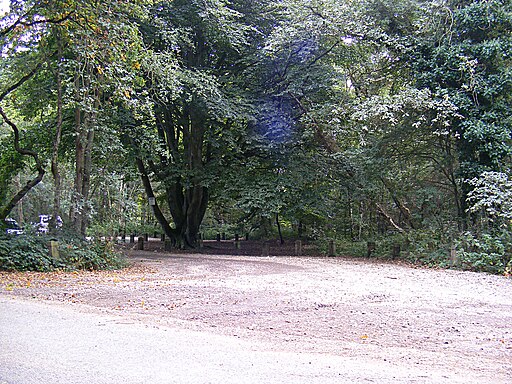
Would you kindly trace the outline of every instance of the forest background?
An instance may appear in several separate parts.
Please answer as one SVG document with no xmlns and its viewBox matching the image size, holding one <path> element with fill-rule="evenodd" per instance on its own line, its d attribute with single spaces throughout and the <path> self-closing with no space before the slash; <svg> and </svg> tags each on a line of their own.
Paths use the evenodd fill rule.
<svg viewBox="0 0 512 384">
<path fill-rule="evenodd" d="M 401 258 L 429 265 L 459 267 L 502 274 L 510 273 L 512 252 L 511 101 L 512 4 L 507 0 L 466 1 L 450 0 L 286 0 L 274 1 L 252 0 L 54 0 L 26 1 L 12 0 L 0 23 L 0 219 L 15 218 L 25 229 L 25 236 L 0 238 L 1 269 L 45 269 L 56 265 L 41 248 L 46 238 L 30 235 L 30 225 L 41 213 L 63 218 L 64 228 L 51 236 L 66 236 L 70 258 L 81 267 L 100 267 L 110 264 L 104 247 L 84 249 L 75 239 L 131 233 L 164 233 L 177 248 L 196 248 L 200 237 L 211 238 L 218 233 L 247 233 L 253 238 L 302 238 L 322 244 L 333 239 L 339 253 L 366 257 L 370 247 L 374 256 L 390 256 L 399 245 Z"/>
</svg>

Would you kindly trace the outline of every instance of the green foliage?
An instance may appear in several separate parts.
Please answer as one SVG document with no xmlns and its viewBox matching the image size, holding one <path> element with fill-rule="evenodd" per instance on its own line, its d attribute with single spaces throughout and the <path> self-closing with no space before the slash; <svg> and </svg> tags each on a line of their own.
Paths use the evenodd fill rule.
<svg viewBox="0 0 512 384">
<path fill-rule="evenodd" d="M 125 266 L 125 262 L 113 248 L 113 243 L 109 242 L 103 242 L 99 240 L 95 240 L 90 243 L 76 240 L 71 242 L 69 240 L 62 243 L 59 248 L 62 261 L 57 263 L 57 267 L 65 269 L 77 270 L 79 269 L 94 270 L 117 269 Z"/>
<path fill-rule="evenodd" d="M 460 174 L 465 178 L 472 178 L 487 170 L 499 171 L 511 152 L 511 121 L 510 98 L 512 86 L 510 75 L 510 59 L 509 54 L 512 44 L 512 19 L 509 2 L 497 0 L 481 2 L 454 2 L 451 17 L 443 29 L 431 24 L 426 24 L 427 35 L 420 40 L 410 56 L 412 69 L 417 80 L 416 86 L 420 88 L 427 87 L 438 97 L 448 99 L 457 106 L 459 114 L 464 117 L 452 125 L 457 135 L 457 147 L 461 162 Z M 443 36 L 436 41 L 431 39 L 438 34 L 432 32 L 432 26 L 445 32 Z M 440 9 L 440 16 L 446 12 Z"/>
<path fill-rule="evenodd" d="M 398 242 L 403 250 L 403 257 L 410 262 L 431 267 L 440 267 L 445 268 L 449 266 L 450 249 L 451 245 L 450 235 L 449 231 L 440 231 L 433 228 L 426 228 L 428 229 L 412 231 L 399 237 Z"/>
<path fill-rule="evenodd" d="M 395 233 L 377 237 L 371 241 L 376 245 L 370 256 L 371 257 L 386 259 L 393 259 L 395 258 L 405 260 L 415 264 L 433 267 L 445 267 L 449 266 L 449 254 L 450 246 L 449 241 L 439 236 L 439 234 L 433 231 L 424 230 L 410 231 L 406 234 Z M 364 257 L 368 256 L 368 242 L 364 241 L 345 241 L 337 241 L 337 249 L 339 254 L 343 254 L 360 257 Z M 400 247 L 400 252 L 398 256 L 393 254 L 395 247 Z"/>
<path fill-rule="evenodd" d="M 54 237 L 44 236 L 37 236 L 25 234 L 17 236 L 0 235 L 0 270 L 13 271 L 51 271 L 56 269 L 73 270 L 85 269 L 89 270 L 104 269 L 115 269 L 124 266 L 124 262 L 114 250 L 111 243 L 92 242 L 88 242 L 68 236 L 59 238 L 59 258 L 52 258 L 49 249 L 49 242 Z"/>
<path fill-rule="evenodd" d="M 11 136 L 3 137 L 0 136 L 0 147 L 3 149 L 0 153 L 0 185 L 5 186 L 9 185 L 10 181 L 15 177 L 19 170 L 23 168 L 25 160 L 20 154 L 15 151 L 12 145 L 13 140 Z M 2 204 L 8 195 L 10 189 L 2 187 L 0 190 L 0 207 Z"/>
<path fill-rule="evenodd" d="M 487 272 L 497 274 L 504 274 L 507 269 L 510 270 L 512 258 L 512 237 L 510 232 L 504 231 L 503 232 L 494 234 L 484 233 L 477 236 L 470 232 L 466 232 L 461 235 L 457 242 L 457 253 L 462 268 L 480 272 Z"/>
<path fill-rule="evenodd" d="M 512 181 L 506 173 L 494 172 L 484 172 L 478 178 L 474 178 L 468 182 L 473 188 L 468 195 L 468 201 L 470 205 L 469 211 L 475 214 L 479 213 L 492 222 L 498 227 L 505 227 L 512 229 Z"/>
<path fill-rule="evenodd" d="M 338 240 L 335 242 L 337 254 L 341 256 L 358 257 L 366 257 L 368 252 L 367 242 L 365 241 Z M 323 253 L 327 253 L 328 247 L 328 243 L 329 242 L 325 241 L 321 243 L 319 248 L 321 249 Z"/>
<path fill-rule="evenodd" d="M 2 25 L 1 91 L 41 63 L 35 75 L 3 99 L 3 106 L 21 127 L 23 144 L 36 150 L 47 160 L 51 158 L 57 115 L 57 77 L 62 79 L 63 136 L 58 155 L 65 185 L 73 185 L 75 148 L 94 133 L 87 192 L 92 195 L 73 204 L 71 191 L 62 191 L 62 213 L 78 206 L 91 225 L 89 233 L 95 237 L 121 232 L 154 233 L 152 213 L 144 194 L 155 195 L 159 210 L 158 221 L 167 234 L 186 237 L 184 243 L 195 244 L 197 230 L 214 239 L 217 233 L 275 236 L 277 216 L 284 232 L 296 237 L 307 226 L 307 237 L 322 242 L 326 238 L 337 239 L 339 253 L 366 256 L 366 240 L 376 240 L 375 257 L 389 258 L 396 244 L 401 244 L 401 258 L 426 265 L 449 267 L 449 250 L 455 238 L 464 268 L 502 273 L 507 264 L 512 213 L 509 168 L 512 151 L 511 5 L 509 1 L 330 0 L 234 1 L 95 1 L 17 1 Z M 49 211 L 50 181 L 44 180 L 13 214 L 29 219 Z M 7 187 L 16 175 L 22 184 L 23 164 L 9 146 L 0 156 L 0 182 Z M 103 265 L 88 248 L 73 242 L 62 252 L 71 264 L 91 268 Z M 10 143 L 4 123 L 0 132 L 2 144 Z M 144 190 L 134 182 L 141 174 L 145 180 Z M 18 16 L 24 28 L 9 28 Z M 137 161 L 138 173 L 129 168 Z"/>
<path fill-rule="evenodd" d="M 496 232 L 495 234 L 482 233 L 477 236 L 471 232 L 465 232 L 452 241 L 447 233 L 442 234 L 438 231 L 428 230 L 417 230 L 402 234 L 391 234 L 377 238 L 375 242 L 375 249 L 372 253 L 372 257 L 391 259 L 393 254 L 393 247 L 400 246 L 400 258 L 415 264 L 443 268 L 451 267 L 480 272 L 499 274 L 510 273 L 512 265 L 512 234 L 507 231 Z M 351 242 L 345 241 L 337 241 L 336 246 L 339 254 L 361 257 L 367 256 L 367 243 L 362 241 Z M 450 260 L 451 246 L 455 246 L 458 261 Z M 324 244 L 325 250 L 328 245 Z"/>
<path fill-rule="evenodd" d="M 12 236 L 0 235 L 0 269 L 10 271 L 18 270 L 21 271 L 48 271 L 54 269 L 53 261 L 49 255 L 47 241 L 44 237 L 26 236 Z"/>
</svg>

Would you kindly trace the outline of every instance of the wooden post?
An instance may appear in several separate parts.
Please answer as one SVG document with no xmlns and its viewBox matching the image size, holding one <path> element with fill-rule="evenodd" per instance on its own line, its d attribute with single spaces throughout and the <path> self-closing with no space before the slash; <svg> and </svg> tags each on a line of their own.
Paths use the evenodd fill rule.
<svg viewBox="0 0 512 384">
<path fill-rule="evenodd" d="M 368 241 L 367 244 L 367 257 L 371 257 L 374 252 L 375 252 L 376 248 L 376 243 L 372 241 Z"/>
<path fill-rule="evenodd" d="M 161 241 L 164 242 L 165 242 L 165 233 L 162 233 L 160 237 Z"/>
<path fill-rule="evenodd" d="M 199 233 L 198 236 L 198 244 L 199 248 L 203 248 L 203 237 L 201 233 Z"/>
<path fill-rule="evenodd" d="M 236 249 L 241 249 L 241 244 L 239 238 L 239 234 L 235 234 L 235 238 L 234 245 Z"/>
<path fill-rule="evenodd" d="M 336 247 L 333 239 L 329 241 L 328 251 L 328 255 L 329 257 L 333 257 L 336 256 Z"/>
<path fill-rule="evenodd" d="M 392 254 L 392 259 L 394 259 L 400 257 L 401 248 L 400 244 L 395 244 L 393 245 Z"/>
<path fill-rule="evenodd" d="M 458 265 L 459 263 L 458 256 L 457 254 L 455 245 L 452 245 L 450 249 L 450 266 L 453 267 Z"/>
<path fill-rule="evenodd" d="M 221 236 L 222 235 L 218 234 L 216 236 L 216 241 L 219 242 L 221 241 Z"/>
<path fill-rule="evenodd" d="M 146 233 L 144 236 L 144 241 L 147 241 L 145 242 L 149 241 L 149 235 Z"/>
<path fill-rule="evenodd" d="M 121 240 L 123 243 L 126 242 L 126 235 L 124 232 L 121 236 Z"/>
<path fill-rule="evenodd" d="M 134 243 L 135 241 L 135 234 L 130 234 L 130 243 Z"/>
<path fill-rule="evenodd" d="M 264 242 L 262 248 L 262 253 L 261 257 L 262 256 L 268 257 L 269 255 L 270 246 L 269 245 L 267 242 Z"/>
<path fill-rule="evenodd" d="M 222 233 L 221 237 L 222 235 L 222 240 L 226 240 L 226 235 L 227 234 L 223 233 Z"/>
<path fill-rule="evenodd" d="M 298 256 L 302 256 L 302 241 L 300 240 L 296 240 L 295 243 L 295 255 Z"/>
<path fill-rule="evenodd" d="M 143 250 L 144 248 L 144 237 L 138 237 L 138 241 L 137 248 L 139 250 Z"/>
<path fill-rule="evenodd" d="M 245 236 L 245 240 L 248 241 L 249 239 L 249 233 L 246 233 Z"/>
<path fill-rule="evenodd" d="M 50 240 L 49 244 L 48 245 L 49 249 L 49 253 L 52 259 L 58 259 L 60 258 L 59 251 L 59 244 L 57 240 Z"/>
</svg>

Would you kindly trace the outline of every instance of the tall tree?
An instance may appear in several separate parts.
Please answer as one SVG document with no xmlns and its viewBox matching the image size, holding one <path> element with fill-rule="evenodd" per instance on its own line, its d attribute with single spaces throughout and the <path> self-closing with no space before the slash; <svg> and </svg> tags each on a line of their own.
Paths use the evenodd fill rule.
<svg viewBox="0 0 512 384">
<path fill-rule="evenodd" d="M 45 63 L 54 54 L 49 50 L 39 46 L 35 41 L 45 37 L 38 25 L 62 23 L 62 18 L 48 19 L 39 15 L 37 7 L 22 2 L 12 1 L 11 6 L 11 12 L 3 17 L 0 23 L 0 51 L 4 57 L 11 59 L 2 62 L 2 79 L 5 85 L 0 91 L 0 115 L 3 122 L 12 129 L 12 137 L 14 150 L 18 154 L 15 161 L 8 166 L 8 175 L 12 175 L 15 170 L 12 165 L 19 165 L 18 172 L 25 163 L 19 159 L 19 155 L 31 157 L 37 171 L 37 175 L 28 180 L 23 188 L 5 202 L 0 210 L 0 219 L 2 223 L 19 201 L 33 188 L 42 181 L 45 172 L 40 153 L 32 148 L 26 147 L 30 144 L 22 139 L 22 131 L 17 123 L 11 118 L 1 105 L 8 101 L 12 101 L 12 96 L 21 90 L 35 77 L 40 73 Z M 6 196 L 7 185 L 3 185 L 1 195 Z"/>
<path fill-rule="evenodd" d="M 159 2 L 150 9 L 150 17 L 140 25 L 150 55 L 142 64 L 144 86 L 139 90 L 141 98 L 146 92 L 150 110 L 142 111 L 142 118 L 133 117 L 132 124 L 138 128 L 130 130 L 131 140 L 136 149 L 136 161 L 148 197 L 155 197 L 158 191 L 162 191 L 172 219 L 172 226 L 157 202 L 153 207 L 156 217 L 167 235 L 174 239 L 178 247 L 192 247 L 196 245 L 199 229 L 208 205 L 211 186 L 215 183 L 228 149 L 244 129 L 245 110 L 243 89 L 236 88 L 243 70 L 247 68 L 251 52 L 257 47 L 248 43 L 247 36 L 254 31 L 244 18 L 256 2 L 236 1 L 232 3 L 221 1 L 179 1 Z"/>
<path fill-rule="evenodd" d="M 79 4 L 74 4 L 72 9 L 75 23 L 71 24 L 67 30 L 67 36 L 70 56 L 68 64 L 69 74 L 73 79 L 67 83 L 72 87 L 70 104 L 74 110 L 75 162 L 75 176 L 73 201 L 71 206 L 70 217 L 75 230 L 84 235 L 89 222 L 91 207 L 89 199 L 93 164 L 94 147 L 98 140 L 109 140 L 109 138 L 99 136 L 98 132 L 107 124 L 105 120 L 108 111 L 107 106 L 116 100 L 125 99 L 134 78 L 134 71 L 137 67 L 139 41 L 137 31 L 128 19 L 142 11 L 135 4 L 115 3 L 105 3 L 92 0 L 85 0 Z"/>
<path fill-rule="evenodd" d="M 466 226 L 467 196 L 472 187 L 467 180 L 477 177 L 484 171 L 500 171 L 507 167 L 512 150 L 511 101 L 512 80 L 510 76 L 511 61 L 509 53 L 512 47 L 512 4 L 508 1 L 448 1 L 431 4 L 430 15 L 424 15 L 424 37 L 419 39 L 408 56 L 416 81 L 416 88 L 429 88 L 436 98 L 449 100 L 456 106 L 461 118 L 452 125 L 451 134 L 455 141 L 459 162 L 458 176 L 462 181 L 459 202 L 459 213 L 463 226 Z"/>
<path fill-rule="evenodd" d="M 69 154 L 74 147 L 75 176 L 73 202 L 70 215 L 73 226 L 78 233 L 85 234 L 89 216 L 89 200 L 91 173 L 93 168 L 94 144 L 102 140 L 111 141 L 108 136 L 94 135 L 99 130 L 104 133 L 106 104 L 125 98 L 126 89 L 130 87 L 139 46 L 137 30 L 128 22 L 128 17 L 137 14 L 140 10 L 138 4 L 114 3 L 105 3 L 94 0 L 77 0 L 73 1 L 11 1 L 11 13 L 5 17 L 2 25 L 3 53 L 6 60 L 6 68 L 21 79 L 24 86 L 13 100 L 12 105 L 17 111 L 17 115 L 22 116 L 33 125 L 43 129 L 33 131 L 39 138 L 39 144 L 45 156 L 51 160 L 52 173 L 55 181 L 54 217 L 60 213 L 60 191 L 59 152 Z M 66 147 L 61 149 L 60 142 L 63 137 Z M 69 139 L 74 136 L 74 143 L 70 146 Z M 11 87 L 6 92 L 15 90 Z"/>
</svg>

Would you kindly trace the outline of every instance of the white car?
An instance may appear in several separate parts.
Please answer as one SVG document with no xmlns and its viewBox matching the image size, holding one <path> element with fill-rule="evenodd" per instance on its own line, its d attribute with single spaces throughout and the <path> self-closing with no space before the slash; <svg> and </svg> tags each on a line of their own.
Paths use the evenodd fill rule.
<svg viewBox="0 0 512 384">
<path fill-rule="evenodd" d="M 23 229 L 22 229 L 14 219 L 10 218 L 6 218 L 5 220 L 6 226 L 6 233 L 10 235 L 20 235 L 24 233 Z"/>
<path fill-rule="evenodd" d="M 45 234 L 49 232 L 49 223 L 52 218 L 52 216 L 50 215 L 43 214 L 39 215 L 40 222 L 36 224 L 36 225 L 38 233 L 43 233 Z M 61 228 L 62 226 L 62 220 L 60 216 L 57 216 L 56 224 L 57 228 Z"/>
</svg>

